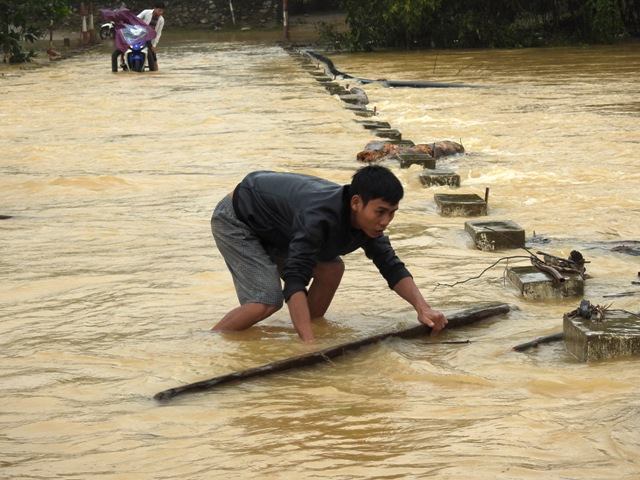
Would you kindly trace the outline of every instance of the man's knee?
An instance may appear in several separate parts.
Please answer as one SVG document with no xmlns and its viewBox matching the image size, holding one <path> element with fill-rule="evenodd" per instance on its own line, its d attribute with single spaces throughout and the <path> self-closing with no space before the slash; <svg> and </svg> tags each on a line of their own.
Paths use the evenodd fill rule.
<svg viewBox="0 0 640 480">
<path fill-rule="evenodd" d="M 281 303 L 277 305 L 273 305 L 257 303 L 253 305 L 255 305 L 257 315 L 259 316 L 261 320 L 265 319 L 272 315 L 282 308 L 283 304 Z"/>
</svg>

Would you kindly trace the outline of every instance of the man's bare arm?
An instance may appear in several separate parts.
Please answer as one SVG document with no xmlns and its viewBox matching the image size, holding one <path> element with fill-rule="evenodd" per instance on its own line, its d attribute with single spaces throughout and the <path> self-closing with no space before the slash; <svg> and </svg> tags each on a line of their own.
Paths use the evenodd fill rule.
<svg viewBox="0 0 640 480">
<path fill-rule="evenodd" d="M 311 325 L 311 321 L 306 292 L 302 291 L 297 291 L 291 295 L 287 303 L 292 322 L 300 338 L 305 342 L 314 342 L 314 337 Z"/>
<path fill-rule="evenodd" d="M 432 335 L 437 335 L 442 328 L 447 324 L 447 320 L 445 316 L 442 312 L 435 310 L 427 303 L 414 281 L 412 277 L 405 277 L 396 284 L 393 289 L 397 294 L 411 304 L 417 312 L 419 321 L 424 324 L 432 328 Z"/>
</svg>

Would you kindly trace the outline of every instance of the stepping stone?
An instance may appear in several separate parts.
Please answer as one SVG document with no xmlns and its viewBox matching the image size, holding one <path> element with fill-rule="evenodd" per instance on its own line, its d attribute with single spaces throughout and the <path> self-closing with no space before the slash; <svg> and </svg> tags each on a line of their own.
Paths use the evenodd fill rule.
<svg viewBox="0 0 640 480">
<path fill-rule="evenodd" d="M 377 129 L 389 129 L 391 125 L 387 122 L 381 121 L 361 121 L 357 120 L 355 121 L 364 127 L 364 128 L 368 130 Z"/>
<path fill-rule="evenodd" d="M 612 310 L 605 313 L 604 321 L 599 321 L 595 318 L 587 319 L 577 316 L 564 315 L 563 322 L 564 337 L 567 350 L 579 360 L 584 362 L 640 355 L 640 318 L 619 310 Z"/>
<path fill-rule="evenodd" d="M 510 281 L 520 292 L 526 298 L 536 300 L 582 296 L 584 292 L 584 280 L 578 273 L 561 273 L 565 278 L 565 282 L 554 282 L 553 277 L 549 274 L 541 271 L 529 264 L 529 266 L 519 266 L 507 268 L 507 277 Z"/>
<path fill-rule="evenodd" d="M 344 95 L 339 95 L 339 98 L 344 102 L 350 104 L 361 105 L 365 105 L 369 102 L 366 98 L 361 95 L 353 94 L 346 94 Z"/>
<path fill-rule="evenodd" d="M 420 165 L 424 168 L 434 169 L 436 164 L 436 160 L 432 157 L 430 155 L 418 153 L 399 153 L 398 156 L 400 163 L 400 168 L 409 168 L 410 166 L 415 164 Z"/>
<path fill-rule="evenodd" d="M 348 105 L 344 105 L 344 108 L 348 110 L 357 111 L 366 111 L 367 109 L 368 108 L 364 105 L 360 104 L 346 104 Z"/>
<path fill-rule="evenodd" d="M 330 95 L 339 95 L 348 94 L 348 91 L 342 86 L 334 82 L 327 82 L 322 85 L 329 91 Z"/>
<path fill-rule="evenodd" d="M 420 173 L 419 178 L 423 185 L 427 187 L 434 186 L 445 186 L 460 187 L 460 175 L 450 171 L 426 169 Z"/>
<path fill-rule="evenodd" d="M 314 71 L 310 71 L 309 73 L 313 76 L 317 77 L 321 77 L 326 76 L 326 72 L 323 70 L 314 69 Z"/>
<path fill-rule="evenodd" d="M 525 233 L 523 229 L 514 222 L 509 220 L 503 221 L 496 221 L 477 220 L 465 222 L 465 230 L 469 233 L 478 249 L 485 251 L 490 251 L 504 249 L 510 249 L 524 247 L 525 243 Z"/>
<path fill-rule="evenodd" d="M 480 216 L 487 215 L 487 202 L 482 198 L 476 194 L 435 194 L 434 199 L 438 208 L 439 212 L 441 216 Z"/>
<path fill-rule="evenodd" d="M 416 145 L 413 141 L 406 139 L 408 140 L 398 139 L 399 140 L 393 139 L 389 139 L 391 140 L 387 140 L 384 142 L 404 147 L 412 147 Z"/>
<path fill-rule="evenodd" d="M 333 81 L 332 80 L 330 77 L 326 76 L 317 76 L 316 75 L 315 80 L 321 83 L 325 83 Z"/>
<path fill-rule="evenodd" d="M 13 218 L 11 215 L 0 215 L 0 220 L 5 220 Z"/>
<path fill-rule="evenodd" d="M 397 140 L 401 140 L 401 134 L 398 130 L 394 129 L 376 129 L 378 130 L 374 130 L 375 134 L 377 137 L 386 138 Z"/>
<path fill-rule="evenodd" d="M 363 117 L 372 117 L 376 115 L 376 113 L 372 110 L 354 110 L 353 112 L 356 116 Z"/>
</svg>

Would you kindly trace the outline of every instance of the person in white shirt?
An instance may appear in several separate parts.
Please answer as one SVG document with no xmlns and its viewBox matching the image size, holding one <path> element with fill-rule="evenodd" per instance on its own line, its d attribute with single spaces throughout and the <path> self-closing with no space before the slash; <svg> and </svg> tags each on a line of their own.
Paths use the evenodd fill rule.
<svg viewBox="0 0 640 480">
<path fill-rule="evenodd" d="M 165 4 L 161 1 L 157 1 L 155 4 L 153 9 L 148 9 L 144 10 L 137 15 L 137 17 L 150 26 L 156 31 L 156 35 L 154 39 L 148 42 L 147 41 L 148 53 L 149 69 L 153 71 L 158 71 L 156 48 L 160 38 L 164 24 L 164 16 Z"/>
</svg>

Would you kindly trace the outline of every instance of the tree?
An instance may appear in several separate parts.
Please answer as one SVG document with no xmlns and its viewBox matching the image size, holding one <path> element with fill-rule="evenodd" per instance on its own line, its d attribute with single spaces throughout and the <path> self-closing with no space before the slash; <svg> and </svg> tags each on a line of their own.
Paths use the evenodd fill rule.
<svg viewBox="0 0 640 480">
<path fill-rule="evenodd" d="M 43 35 L 47 27 L 66 17 L 70 11 L 70 0 L 0 0 L 0 47 L 4 55 L 3 62 L 18 63 L 29 61 L 35 55 L 33 51 L 26 53 L 21 49 L 24 41 L 32 43 Z"/>
<path fill-rule="evenodd" d="M 370 49 L 377 46 L 388 47 L 504 47 L 544 45 L 555 41 L 610 42 L 627 35 L 638 35 L 640 31 L 640 0 L 370 0 L 366 2 L 359 0 L 342 0 L 350 30 L 346 38 L 347 46 L 353 49 Z"/>
</svg>

